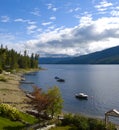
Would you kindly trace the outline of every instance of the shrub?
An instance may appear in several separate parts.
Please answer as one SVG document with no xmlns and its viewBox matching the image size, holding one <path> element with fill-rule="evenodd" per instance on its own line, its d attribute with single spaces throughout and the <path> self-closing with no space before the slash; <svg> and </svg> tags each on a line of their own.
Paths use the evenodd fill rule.
<svg viewBox="0 0 119 130">
<path fill-rule="evenodd" d="M 88 120 L 90 128 L 90 130 L 106 130 L 106 128 L 105 124 L 102 120 L 90 118 Z"/>
<path fill-rule="evenodd" d="M 77 115 L 67 114 L 63 117 L 65 118 L 62 120 L 62 125 L 67 126 L 65 125 L 70 125 L 71 127 L 71 129 L 69 130 L 115 130 L 115 126 L 111 124 L 109 124 L 106 128 L 104 121 L 102 120 L 97 119 L 89 118 L 83 116 Z"/>
<path fill-rule="evenodd" d="M 73 123 L 73 115 L 69 113 L 70 114 L 66 114 L 65 113 L 64 118 L 62 122 L 62 126 L 63 124 L 65 126 Z"/>
<path fill-rule="evenodd" d="M 2 103 L 1 105 L 0 103 L 0 114 L 1 116 L 10 118 L 12 120 L 20 120 L 20 113 L 17 109 L 13 107 L 8 104 L 6 104 Z"/>
</svg>

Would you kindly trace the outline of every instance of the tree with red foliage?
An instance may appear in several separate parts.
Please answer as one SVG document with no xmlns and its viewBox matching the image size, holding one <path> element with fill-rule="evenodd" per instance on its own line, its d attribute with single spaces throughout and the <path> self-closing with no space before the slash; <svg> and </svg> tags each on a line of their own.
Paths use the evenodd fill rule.
<svg viewBox="0 0 119 130">
<path fill-rule="evenodd" d="M 33 86 L 33 90 L 34 89 L 32 93 L 32 96 L 35 98 L 32 98 L 31 102 L 30 100 L 30 104 L 32 104 L 34 109 L 38 111 L 39 115 L 41 112 L 45 114 L 44 115 L 48 117 L 48 115 L 51 115 L 52 119 L 54 115 L 54 114 L 58 114 L 60 113 L 62 109 L 62 105 L 63 101 L 61 96 L 59 88 L 55 86 L 55 87 L 48 89 L 48 91 L 47 92 L 43 92 L 42 89 L 37 87 L 38 86 Z"/>
</svg>

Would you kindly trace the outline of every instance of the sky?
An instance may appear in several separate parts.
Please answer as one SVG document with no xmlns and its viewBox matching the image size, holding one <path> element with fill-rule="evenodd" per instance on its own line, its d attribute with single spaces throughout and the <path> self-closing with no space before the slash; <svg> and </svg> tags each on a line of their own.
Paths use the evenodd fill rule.
<svg viewBox="0 0 119 130">
<path fill-rule="evenodd" d="M 23 53 L 25 49 L 29 55 L 32 53 L 38 53 L 42 57 L 49 57 L 54 56 L 52 57 L 67 56 L 77 56 L 86 54 L 112 47 L 119 45 L 119 2 L 116 0 L 0 0 L 0 44 L 2 44 L 10 49 L 14 49 L 18 52 Z"/>
</svg>

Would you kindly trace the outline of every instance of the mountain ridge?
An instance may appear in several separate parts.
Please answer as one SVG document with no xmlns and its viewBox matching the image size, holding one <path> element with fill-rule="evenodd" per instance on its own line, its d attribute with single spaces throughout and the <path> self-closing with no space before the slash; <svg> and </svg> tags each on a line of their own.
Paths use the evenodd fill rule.
<svg viewBox="0 0 119 130">
<path fill-rule="evenodd" d="M 119 46 L 117 46 L 115 47 L 109 48 L 104 50 L 95 52 L 88 54 L 75 57 L 58 57 L 54 58 L 52 57 L 48 57 L 40 58 L 39 61 L 40 64 L 119 64 Z"/>
</svg>

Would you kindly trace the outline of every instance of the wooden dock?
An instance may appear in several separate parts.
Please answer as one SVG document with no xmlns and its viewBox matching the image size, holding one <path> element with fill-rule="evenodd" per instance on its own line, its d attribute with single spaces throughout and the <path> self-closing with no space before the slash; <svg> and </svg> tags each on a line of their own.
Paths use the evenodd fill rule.
<svg viewBox="0 0 119 130">
<path fill-rule="evenodd" d="M 21 84 L 34 84 L 34 82 L 28 81 L 20 81 Z"/>
</svg>

